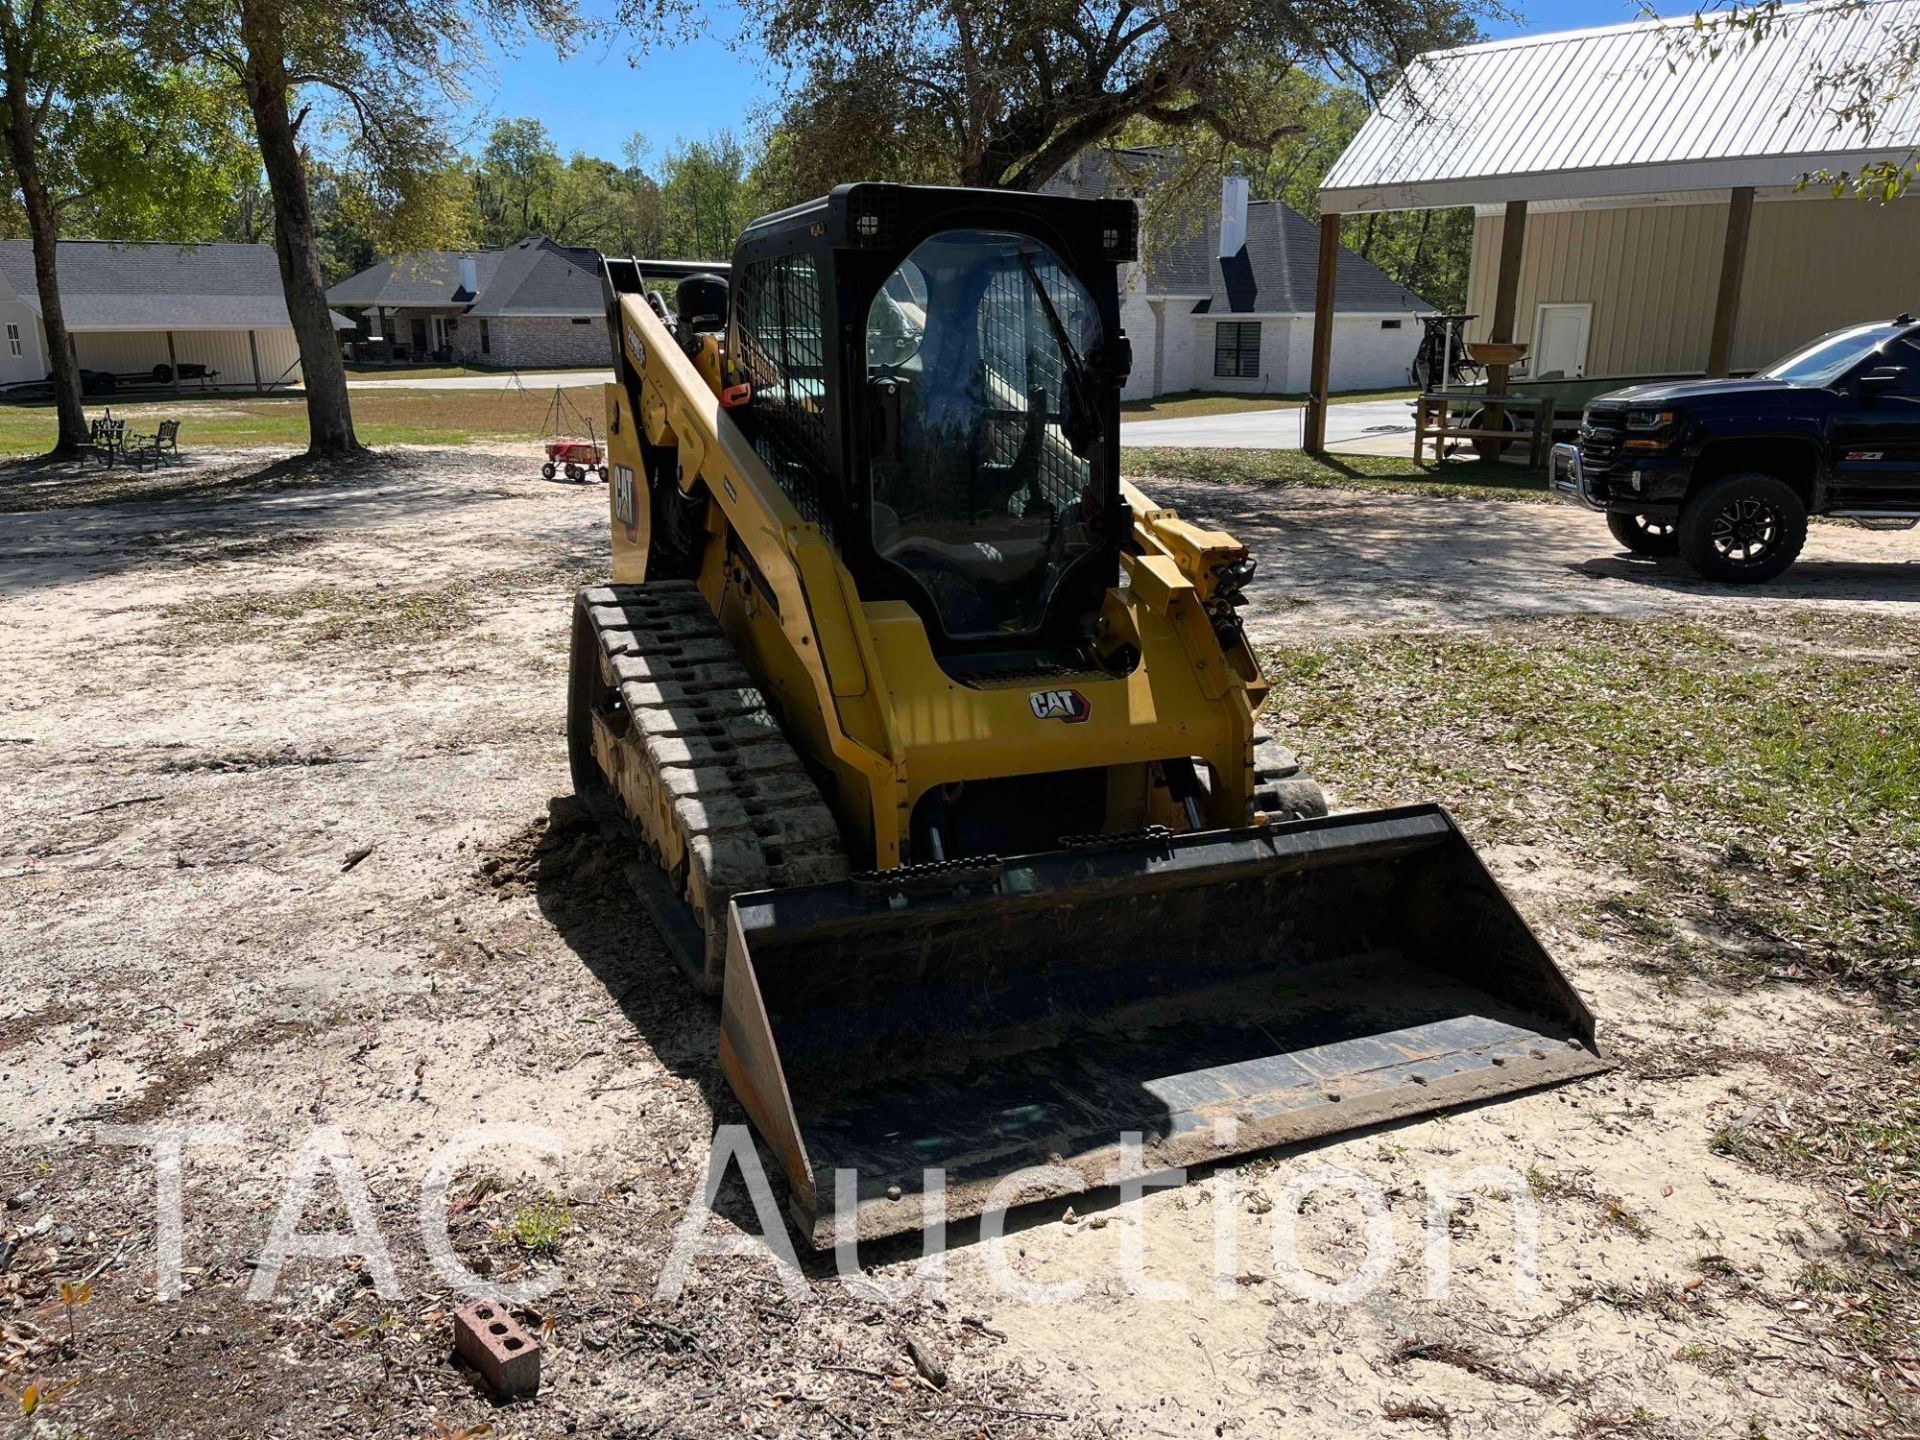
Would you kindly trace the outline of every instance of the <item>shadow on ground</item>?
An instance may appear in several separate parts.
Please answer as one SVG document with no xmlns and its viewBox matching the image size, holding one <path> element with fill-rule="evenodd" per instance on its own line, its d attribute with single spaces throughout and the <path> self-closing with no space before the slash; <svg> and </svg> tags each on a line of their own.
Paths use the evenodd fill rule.
<svg viewBox="0 0 1920 1440">
<path fill-rule="evenodd" d="M 1622 580 L 1647 587 L 1729 598 L 1744 597 L 1789 600 L 1869 600 L 1900 603 L 1920 603 L 1920 546 L 1916 546 L 1916 558 L 1910 562 L 1851 562 L 1803 558 L 1782 575 L 1759 587 L 1719 583 L 1699 576 L 1677 559 L 1648 559 L 1624 553 L 1569 565 L 1571 572 L 1597 579 Z"/>
<path fill-rule="evenodd" d="M 297 532 L 313 537 L 371 530 L 409 518 L 456 511 L 517 493 L 494 483 L 477 480 L 436 452 L 367 452 L 342 460 L 315 460 L 302 455 L 263 460 L 257 451 L 193 456 L 174 466 L 106 468 L 93 461 L 16 461 L 0 465 L 0 512 L 7 515 L 4 538 L 0 538 L 0 595 L 182 561 L 206 558 L 246 558 L 257 547 L 280 548 Z"/>
</svg>

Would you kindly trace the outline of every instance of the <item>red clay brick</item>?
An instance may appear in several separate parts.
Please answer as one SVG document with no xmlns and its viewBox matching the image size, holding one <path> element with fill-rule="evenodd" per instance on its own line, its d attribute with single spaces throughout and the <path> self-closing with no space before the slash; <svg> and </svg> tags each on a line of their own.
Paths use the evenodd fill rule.
<svg viewBox="0 0 1920 1440">
<path fill-rule="evenodd" d="M 497 1395 L 508 1398 L 533 1395 L 539 1387 L 541 1345 L 497 1302 L 482 1299 L 468 1302 L 453 1314 L 456 1351 L 478 1370 L 484 1381 Z"/>
</svg>

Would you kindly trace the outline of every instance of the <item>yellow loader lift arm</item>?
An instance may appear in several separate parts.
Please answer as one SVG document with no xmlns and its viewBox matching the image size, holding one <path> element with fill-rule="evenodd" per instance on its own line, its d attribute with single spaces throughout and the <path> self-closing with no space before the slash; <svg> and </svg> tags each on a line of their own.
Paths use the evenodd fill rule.
<svg viewBox="0 0 1920 1440">
<path fill-rule="evenodd" d="M 608 388 L 612 582 L 577 597 L 568 729 L 576 786 L 640 844 L 649 909 L 695 983 L 722 996 L 722 1067 L 787 1176 L 797 1226 L 816 1246 L 981 1212 L 1009 1172 L 1048 1166 L 1022 1199 L 1104 1184 L 1125 1133 L 1141 1134 L 1149 1166 L 1197 1163 L 1604 1069 L 1590 1015 L 1444 812 L 1433 806 L 1329 817 L 1319 788 L 1254 717 L 1268 690 L 1237 617 L 1253 561 L 1233 537 L 1186 522 L 1118 477 L 1118 397 L 1128 367 L 1115 268 L 1135 255 L 1132 205 L 1022 194 L 863 184 L 755 222 L 724 276 L 675 263 L 609 260 L 606 273 L 619 379 Z M 674 304 L 645 288 L 646 276 L 679 278 Z"/>
</svg>

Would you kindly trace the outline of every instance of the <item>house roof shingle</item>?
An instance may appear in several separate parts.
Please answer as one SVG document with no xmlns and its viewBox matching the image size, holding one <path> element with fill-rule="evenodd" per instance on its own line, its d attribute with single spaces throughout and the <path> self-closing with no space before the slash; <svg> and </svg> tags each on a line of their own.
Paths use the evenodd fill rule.
<svg viewBox="0 0 1920 1440">
<path fill-rule="evenodd" d="M 328 289 L 328 301 L 332 305 L 399 307 L 461 307 L 476 317 L 535 316 L 596 316 L 604 313 L 605 304 L 598 272 L 600 257 L 593 249 L 563 246 L 541 236 L 530 236 L 510 246 L 465 251 L 415 252 L 385 259 Z M 468 293 L 460 284 L 461 259 L 473 260 L 477 293 Z"/>
<path fill-rule="evenodd" d="M 1148 236 L 1144 245 L 1147 294 L 1200 297 L 1195 310 L 1216 313 L 1309 314 L 1313 312 L 1318 266 L 1318 234 L 1314 223 L 1279 201 L 1253 201 L 1249 204 L 1246 243 L 1234 257 L 1218 257 L 1219 217 L 1216 192 L 1193 202 L 1206 213 L 1169 233 Z M 1152 186 L 1171 178 L 1179 156 L 1154 147 L 1112 147 L 1085 150 L 1040 188 L 1046 193 L 1088 198 L 1144 198 Z M 1336 280 L 1335 312 L 1417 312 L 1436 308 L 1353 251 L 1342 246 Z"/>
<path fill-rule="evenodd" d="M 1195 309 L 1216 313 L 1311 314 L 1314 308 L 1318 271 L 1318 231 L 1314 223 L 1279 201 L 1252 201 L 1248 207 L 1246 243 L 1234 257 L 1218 257 L 1219 218 L 1216 214 L 1148 254 L 1148 293 L 1204 296 Z M 1335 313 L 1424 312 L 1436 307 L 1343 245 L 1337 264 L 1334 306 Z"/>
<path fill-rule="evenodd" d="M 272 329 L 290 325 L 276 256 L 268 245 L 222 242 L 207 244 L 140 244 L 87 240 L 61 240 L 56 255 L 63 311 L 69 331 L 133 330 Z M 29 239 L 0 240 L 0 275 L 37 315 L 41 310 Z"/>
</svg>

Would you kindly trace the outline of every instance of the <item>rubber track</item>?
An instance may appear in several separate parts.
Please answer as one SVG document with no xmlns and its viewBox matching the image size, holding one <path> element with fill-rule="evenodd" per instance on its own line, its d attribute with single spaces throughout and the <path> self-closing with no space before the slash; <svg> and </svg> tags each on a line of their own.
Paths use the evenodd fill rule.
<svg viewBox="0 0 1920 1440">
<path fill-rule="evenodd" d="M 690 581 L 656 581 L 641 585 L 600 586 L 582 592 L 600 649 L 602 681 L 618 695 L 631 721 L 619 742 L 627 762 L 636 766 L 665 803 L 679 842 L 661 848 L 685 852 L 684 893 L 701 920 L 706 940 L 707 987 L 717 986 L 724 968 L 726 901 L 736 893 L 843 879 L 848 871 L 837 823 L 746 668 L 740 663 L 704 596 Z M 649 817 L 628 814 L 643 834 L 650 833 Z"/>
</svg>

